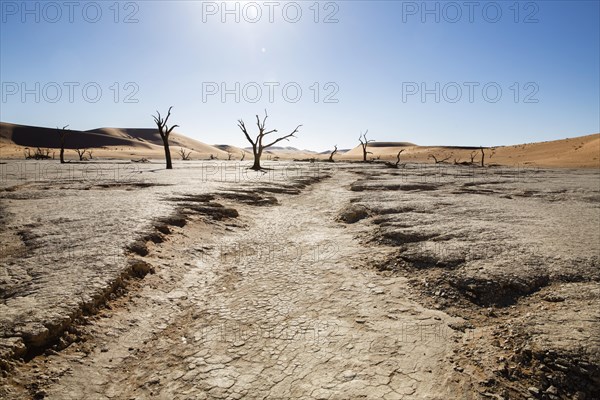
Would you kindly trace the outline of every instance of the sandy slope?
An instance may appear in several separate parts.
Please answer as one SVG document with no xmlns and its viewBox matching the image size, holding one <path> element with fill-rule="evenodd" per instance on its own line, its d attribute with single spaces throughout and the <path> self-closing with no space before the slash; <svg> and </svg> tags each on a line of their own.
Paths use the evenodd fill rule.
<svg viewBox="0 0 600 400">
<path fill-rule="evenodd" d="M 497 147 L 493 149 L 486 149 L 486 164 L 496 164 L 510 166 L 520 165 L 531 166 L 582 168 L 600 168 L 600 133 L 561 140 Z M 433 159 L 429 158 L 430 153 L 440 160 L 449 157 L 448 163 L 470 161 L 470 154 L 475 152 L 474 161 L 478 163 L 482 160 L 479 148 L 438 146 L 401 146 L 390 143 L 389 146 L 369 146 L 368 150 L 372 152 L 368 158 L 379 158 L 383 160 L 395 160 L 398 152 L 402 149 L 401 159 L 410 162 L 424 162 L 433 163 Z M 340 158 L 357 160 L 362 159 L 362 148 L 358 146 L 345 154 Z M 488 156 L 494 151 L 493 157 Z"/>
<path fill-rule="evenodd" d="M 505 146 L 487 149 L 485 163 L 509 166 L 563 167 L 572 168 L 600 168 L 600 133 L 585 136 L 553 141 Z M 67 148 L 93 148 L 95 157 L 104 158 L 126 159 L 137 158 L 160 159 L 164 157 L 164 153 L 161 140 L 156 129 L 134 128 L 101 128 L 88 131 L 72 131 L 67 143 Z M 420 146 L 405 142 L 374 142 L 369 145 L 369 159 L 395 160 L 398 151 L 404 150 L 400 158 L 406 162 L 433 163 L 432 154 L 438 159 L 447 159 L 447 163 L 462 162 L 470 162 L 472 153 L 474 163 L 481 163 L 481 151 L 475 147 L 443 146 Z M 22 158 L 25 147 L 59 148 L 56 129 L 24 126 L 0 122 L 0 158 L 10 159 Z M 190 150 L 192 159 L 208 159 L 212 157 L 227 161 L 230 152 L 232 160 L 240 160 L 242 152 L 246 153 L 246 160 L 252 157 L 251 151 L 227 144 L 217 145 L 209 145 L 174 132 L 170 139 L 172 158 L 179 159 L 179 149 L 184 148 Z M 263 151 L 265 160 L 327 159 L 329 154 L 318 153 L 286 147 L 277 147 Z M 335 160 L 362 160 L 362 148 L 358 146 L 349 151 L 335 155 Z M 70 159 L 78 158 L 74 151 L 67 151 L 66 157 Z"/>
<path fill-rule="evenodd" d="M 161 139 L 156 129 L 108 128 L 101 128 L 88 131 L 71 130 L 66 143 L 66 149 L 88 148 L 93 150 L 94 157 L 125 159 L 145 157 L 146 158 L 164 158 L 164 152 Z M 54 149 L 55 156 L 58 157 L 59 139 L 56 129 L 26 126 L 4 123 L 0 123 L 0 158 L 22 158 L 25 147 L 34 149 L 38 147 Z M 215 147 L 173 132 L 170 137 L 171 153 L 173 158 L 178 159 L 180 147 L 192 152 L 192 159 L 206 159 L 212 155 L 221 159 L 227 159 L 227 152 Z M 73 151 L 67 150 L 66 155 L 67 159 L 75 159 L 78 155 Z"/>
</svg>

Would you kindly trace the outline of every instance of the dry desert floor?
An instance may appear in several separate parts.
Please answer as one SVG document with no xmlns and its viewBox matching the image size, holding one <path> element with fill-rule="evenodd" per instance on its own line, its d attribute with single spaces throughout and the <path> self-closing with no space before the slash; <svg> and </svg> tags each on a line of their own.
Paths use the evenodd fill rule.
<svg viewBox="0 0 600 400">
<path fill-rule="evenodd" d="M 0 164 L 0 234 L 2 246 L 0 269 L 0 398 L 7 399 L 471 399 L 592 399 L 600 397 L 600 172 L 596 170 L 408 164 L 400 169 L 380 163 L 319 163 L 267 162 L 268 172 L 248 171 L 248 162 L 206 161 L 175 162 L 175 170 L 165 171 L 162 163 L 98 162 L 59 164 L 55 161 L 6 161 Z"/>
</svg>

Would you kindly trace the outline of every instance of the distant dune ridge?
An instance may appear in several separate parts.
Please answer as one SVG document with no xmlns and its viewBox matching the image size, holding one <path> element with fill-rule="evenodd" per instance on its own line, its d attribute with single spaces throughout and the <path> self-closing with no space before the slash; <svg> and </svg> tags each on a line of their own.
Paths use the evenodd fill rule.
<svg viewBox="0 0 600 400">
<path fill-rule="evenodd" d="M 85 131 L 71 130 L 66 142 L 66 149 L 73 149 L 82 148 L 94 149 L 94 155 L 99 157 L 120 158 L 144 157 L 149 158 L 164 158 L 164 152 L 161 138 L 156 128 L 99 128 L 93 130 Z M 7 148 L 0 148 L 0 156 L 6 158 L 22 158 L 24 147 L 34 148 L 38 147 L 59 149 L 60 145 L 58 132 L 56 128 L 45 128 L 19 125 L 1 122 L 0 127 L 0 143 L 4 144 Z M 221 159 L 228 159 L 227 151 L 218 148 L 187 137 L 173 131 L 170 137 L 171 151 L 174 159 L 178 159 L 177 154 L 180 148 L 184 148 L 192 152 L 192 158 L 207 158 L 212 155 Z M 241 150 L 237 155 L 241 157 Z"/>
<path fill-rule="evenodd" d="M 243 149 L 235 146 L 223 144 L 218 144 L 220 145 L 215 145 L 213 146 L 217 148 L 228 153 L 232 154 L 232 157 L 237 157 L 237 156 L 241 157 L 242 153 L 245 153 L 247 158 L 248 155 L 252 156 L 252 150 L 250 149 Z"/>
<path fill-rule="evenodd" d="M 369 144 L 369 147 L 405 147 L 416 146 L 415 144 L 408 142 L 381 142 L 377 141 Z"/>
<path fill-rule="evenodd" d="M 600 168 L 600 133 L 590 135 L 552 141 L 496 147 L 485 150 L 486 155 L 485 164 L 580 168 Z M 119 159 L 152 158 L 160 159 L 165 157 L 161 139 L 156 128 L 99 128 L 86 131 L 71 130 L 66 143 L 66 149 L 88 148 L 93 150 L 94 157 Z M 479 147 L 459 146 L 420 146 L 407 142 L 373 142 L 368 145 L 369 159 L 388 160 L 395 160 L 398 152 L 402 149 L 401 162 L 433 162 L 432 155 L 439 159 L 449 158 L 446 162 L 453 163 L 469 162 L 472 155 L 475 163 L 479 163 L 481 159 Z M 56 128 L 49 128 L 29 126 L 0 122 L 0 158 L 23 158 L 24 149 L 46 148 L 59 149 L 59 137 Z M 175 132 L 170 137 L 171 151 L 174 160 L 179 160 L 178 153 L 181 148 L 191 151 L 191 159 L 208 159 L 212 156 L 221 160 L 239 160 L 244 152 L 246 161 L 252 158 L 252 148 L 242 148 L 225 144 L 209 145 Z M 328 159 L 330 151 L 317 152 L 288 147 L 272 147 L 264 152 L 264 159 Z M 340 149 L 333 159 L 354 161 L 362 159 L 362 148 L 358 145 L 352 149 Z M 67 151 L 67 158 L 73 159 L 77 157 L 74 151 Z"/>
<path fill-rule="evenodd" d="M 560 167 L 577 168 L 600 168 L 600 133 L 590 135 L 559 140 L 506 146 L 501 146 L 485 149 L 486 156 L 485 165 L 493 164 L 511 166 L 517 165 L 530 166 Z M 462 162 L 470 162 L 472 153 L 476 164 L 481 162 L 481 154 L 479 147 L 459 146 L 432 146 L 402 145 L 382 146 L 376 143 L 370 143 L 367 149 L 374 154 L 369 154 L 369 158 L 388 160 L 395 159 L 398 152 L 404 150 L 401 156 L 401 162 L 433 162 L 432 155 L 439 159 L 450 157 L 447 163 Z M 347 159 L 362 159 L 362 149 L 358 146 L 342 156 Z"/>
</svg>

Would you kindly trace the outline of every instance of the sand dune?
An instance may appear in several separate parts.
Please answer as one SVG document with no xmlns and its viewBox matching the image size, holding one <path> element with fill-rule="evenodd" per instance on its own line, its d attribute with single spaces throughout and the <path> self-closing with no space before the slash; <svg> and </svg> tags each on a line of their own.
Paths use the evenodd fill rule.
<svg viewBox="0 0 600 400">
<path fill-rule="evenodd" d="M 265 154 L 267 159 L 279 159 L 286 160 L 301 159 L 322 158 L 319 153 L 309 150 L 301 150 L 297 148 L 290 146 L 273 146 L 264 150 L 263 154 Z M 247 147 L 246 150 L 251 151 L 251 147 Z"/>
<path fill-rule="evenodd" d="M 600 133 L 584 136 L 553 141 L 503 146 L 486 149 L 485 165 L 562 167 L 575 168 L 600 168 Z M 72 130 L 66 145 L 67 149 L 87 148 L 94 149 L 94 156 L 102 158 L 129 159 L 142 157 L 149 158 L 162 158 L 164 154 L 161 139 L 155 128 L 99 128 L 94 130 L 84 131 Z M 374 142 L 369 144 L 369 159 L 395 160 L 398 152 L 404 150 L 400 157 L 403 162 L 433 163 L 432 155 L 439 159 L 447 159 L 447 163 L 470 162 L 472 154 L 474 163 L 481 163 L 481 153 L 478 147 L 444 146 L 420 146 L 406 142 Z M 37 147 L 59 149 L 59 141 L 56 129 L 0 123 L 0 158 L 22 158 L 24 149 Z M 175 131 L 170 138 L 172 157 L 177 160 L 180 147 L 192 152 L 191 159 L 207 159 L 212 156 L 224 161 L 229 158 L 228 153 L 232 153 L 232 159 L 239 160 L 243 151 L 247 159 L 252 157 L 251 149 L 238 147 L 226 144 L 209 145 L 186 136 Z M 329 152 L 318 153 L 308 150 L 301 150 L 289 147 L 273 147 L 264 151 L 264 159 L 328 159 Z M 347 151 L 338 151 L 334 159 L 353 161 L 362 160 L 362 148 L 358 146 Z M 67 152 L 67 158 L 76 158 L 75 152 Z"/>
<path fill-rule="evenodd" d="M 485 165 L 494 164 L 510 166 L 520 165 L 552 167 L 585 168 L 600 168 L 600 133 L 584 136 L 552 141 L 498 147 L 485 149 L 486 156 Z M 434 162 L 430 155 L 434 155 L 438 160 L 450 157 L 447 163 L 462 162 L 470 162 L 472 152 L 475 156 L 474 161 L 478 163 L 481 161 L 481 153 L 478 147 L 440 146 L 418 146 L 410 144 L 406 145 L 393 144 L 389 146 L 384 146 L 376 142 L 369 145 L 368 150 L 373 154 L 369 154 L 369 158 L 385 160 L 395 160 L 398 152 L 402 149 L 401 160 L 408 162 Z M 358 146 L 339 157 L 343 159 L 356 160 L 362 159 L 362 148 Z"/>
<path fill-rule="evenodd" d="M 94 149 L 94 155 L 98 157 L 125 159 L 138 157 L 153 158 L 160 158 L 164 156 L 162 141 L 156 129 L 148 128 L 99 128 L 86 131 L 71 130 L 66 142 L 66 149 Z M 0 156 L 4 158 L 22 158 L 24 149 L 38 147 L 56 149 L 60 148 L 59 137 L 56 128 L 48 128 L 28 126 L 5 123 L 0 123 L 0 142 L 3 146 L 0 150 Z M 215 147 L 187 137 L 174 131 L 170 137 L 171 152 L 173 158 L 177 158 L 180 147 L 192 152 L 192 159 L 203 159 L 208 158 L 212 155 L 221 159 L 227 159 L 227 152 Z M 66 152 L 67 158 L 73 158 L 77 155 L 72 152 Z"/>
<path fill-rule="evenodd" d="M 251 157 L 252 155 L 252 150 L 245 149 L 235 146 L 224 144 L 218 144 L 213 146 L 227 153 L 231 153 L 232 154 L 232 158 L 237 159 L 242 157 L 242 153 L 245 153 L 245 157 Z"/>
<path fill-rule="evenodd" d="M 108 135 L 124 137 L 134 141 L 156 145 L 162 148 L 162 140 L 156 128 L 101 128 L 90 132 L 94 132 L 103 133 Z M 190 138 L 176 132 L 174 132 L 170 135 L 169 142 L 171 146 L 173 146 L 185 148 L 201 154 L 213 154 L 220 157 L 226 156 L 226 151 Z"/>
<path fill-rule="evenodd" d="M 24 147 L 35 147 L 60 148 L 59 136 L 56 129 L 11 124 L 7 123 L 0 123 L 0 136 L 4 142 Z M 66 148 L 72 149 L 89 147 L 92 148 L 98 148 L 106 146 L 126 146 L 148 148 L 152 148 L 149 143 L 145 143 L 115 132 L 87 131 L 82 131 L 72 130 L 66 144 Z"/>
</svg>

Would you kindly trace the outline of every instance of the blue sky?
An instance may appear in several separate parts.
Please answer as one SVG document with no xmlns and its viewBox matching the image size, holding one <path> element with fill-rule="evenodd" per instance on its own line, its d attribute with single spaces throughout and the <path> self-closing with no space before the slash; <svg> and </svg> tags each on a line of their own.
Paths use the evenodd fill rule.
<svg viewBox="0 0 600 400">
<path fill-rule="evenodd" d="M 317 150 L 355 147 L 360 132 L 369 129 L 369 137 L 381 141 L 408 141 L 424 145 L 499 145 L 556 139 L 600 132 L 600 14 L 599 1 L 475 2 L 471 9 L 463 2 L 340 1 L 334 2 L 228 2 L 173 1 L 108 2 L 41 2 L 1 1 L 0 38 L 1 121 L 51 127 L 69 124 L 72 129 L 91 129 L 99 127 L 153 127 L 152 112 L 173 106 L 172 122 L 181 126 L 179 131 L 202 142 L 248 145 L 235 123 L 241 117 L 254 128 L 254 115 L 269 110 L 269 127 L 288 133 L 298 124 L 303 124 L 298 138 L 286 143 L 292 146 Z"/>
</svg>

